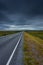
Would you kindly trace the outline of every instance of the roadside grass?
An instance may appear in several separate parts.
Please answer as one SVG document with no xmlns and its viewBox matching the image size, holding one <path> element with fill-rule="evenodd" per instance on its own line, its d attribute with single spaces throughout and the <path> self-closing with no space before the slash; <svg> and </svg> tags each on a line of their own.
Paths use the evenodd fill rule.
<svg viewBox="0 0 43 65">
<path fill-rule="evenodd" d="M 4 36 L 9 34 L 13 34 L 18 32 L 20 31 L 0 31 L 0 36 Z"/>
<path fill-rule="evenodd" d="M 29 34 L 28 35 L 31 39 L 37 43 L 41 44 L 39 43 L 43 44 L 43 39 L 41 39 L 41 38 L 37 36 L 37 37 L 33 35 Z"/>
<path fill-rule="evenodd" d="M 33 37 L 35 36 L 29 34 L 25 32 L 24 32 L 24 49 L 23 47 L 24 53 L 24 65 L 43 65 L 43 40 L 37 37 Z M 40 40 L 40 41 L 39 42 L 39 40 Z"/>
<path fill-rule="evenodd" d="M 29 32 L 28 30 L 28 33 L 34 36 L 38 37 L 43 40 L 43 31 L 31 31 Z"/>
</svg>

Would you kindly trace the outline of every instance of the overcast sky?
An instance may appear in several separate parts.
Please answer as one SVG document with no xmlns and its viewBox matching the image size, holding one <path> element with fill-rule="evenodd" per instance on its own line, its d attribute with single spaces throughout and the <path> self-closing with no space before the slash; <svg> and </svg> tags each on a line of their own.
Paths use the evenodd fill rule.
<svg viewBox="0 0 43 65">
<path fill-rule="evenodd" d="M 43 30 L 43 0 L 0 0 L 0 30 L 25 30 L 23 29 L 32 30 Z"/>
</svg>

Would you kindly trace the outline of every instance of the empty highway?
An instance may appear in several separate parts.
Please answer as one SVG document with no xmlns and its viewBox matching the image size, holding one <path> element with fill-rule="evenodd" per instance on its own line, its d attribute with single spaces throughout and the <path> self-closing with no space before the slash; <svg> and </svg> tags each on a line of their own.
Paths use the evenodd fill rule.
<svg viewBox="0 0 43 65">
<path fill-rule="evenodd" d="M 23 32 L 18 32 L 20 33 L 12 34 L 0 37 L 0 65 L 23 65 Z"/>
</svg>

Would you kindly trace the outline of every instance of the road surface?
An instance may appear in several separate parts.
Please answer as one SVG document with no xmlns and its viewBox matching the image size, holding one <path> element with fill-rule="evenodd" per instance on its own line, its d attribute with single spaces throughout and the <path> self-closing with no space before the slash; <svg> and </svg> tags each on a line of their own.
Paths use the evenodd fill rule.
<svg viewBox="0 0 43 65">
<path fill-rule="evenodd" d="M 23 32 L 18 33 L 14 34 L 13 34 L 0 37 L 0 65 L 23 65 Z"/>
</svg>

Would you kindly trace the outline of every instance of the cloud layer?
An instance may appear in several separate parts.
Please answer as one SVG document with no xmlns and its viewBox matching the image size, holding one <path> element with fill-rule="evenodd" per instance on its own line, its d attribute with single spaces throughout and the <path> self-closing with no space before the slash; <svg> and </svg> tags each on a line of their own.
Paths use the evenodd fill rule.
<svg viewBox="0 0 43 65">
<path fill-rule="evenodd" d="M 19 29 L 28 29 L 28 30 L 31 30 L 32 29 L 32 30 L 37 30 L 38 29 L 38 30 L 43 30 L 43 0 L 0 0 L 0 30 L 12 30 L 12 29 L 15 30 L 18 29 L 19 30 Z M 5 25 L 5 24 L 7 24 Z M 7 25 L 7 26 L 6 26 Z M 13 27 L 14 26 L 14 27 Z M 25 27 L 26 26 L 26 27 Z"/>
</svg>

